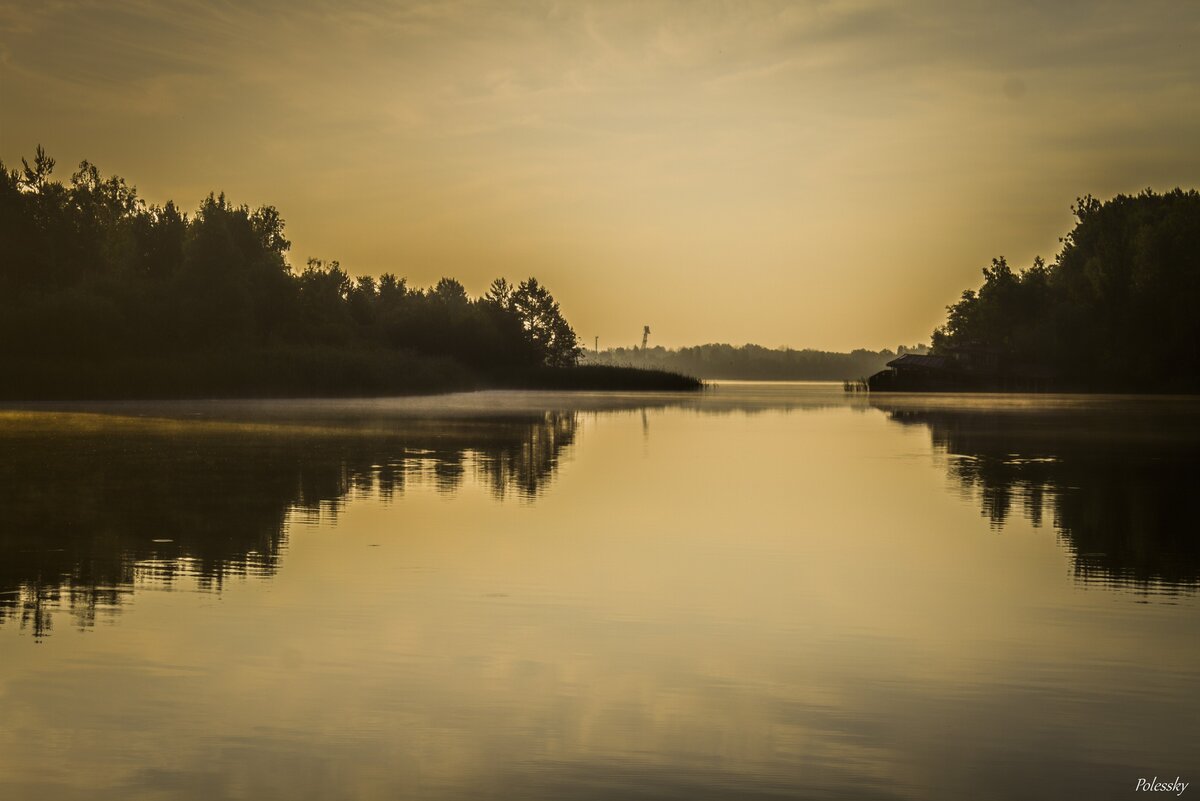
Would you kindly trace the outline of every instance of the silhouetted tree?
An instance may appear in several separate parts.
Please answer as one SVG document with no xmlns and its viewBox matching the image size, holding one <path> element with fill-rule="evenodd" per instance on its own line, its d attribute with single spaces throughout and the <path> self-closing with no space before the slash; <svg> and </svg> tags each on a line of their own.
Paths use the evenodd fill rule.
<svg viewBox="0 0 1200 801">
<path fill-rule="evenodd" d="M 63 380 L 78 371 L 65 363 L 84 361 L 92 368 L 135 358 L 203 358 L 213 371 L 245 354 L 303 350 L 323 354 L 333 375 L 379 352 L 445 359 L 486 371 L 521 371 L 544 366 L 571 366 L 579 359 L 576 337 L 551 294 L 532 277 L 515 288 L 499 278 L 482 298 L 472 299 L 461 282 L 447 276 L 426 292 L 393 275 L 352 278 L 337 261 L 310 260 L 298 273 L 289 266 L 284 220 L 276 208 L 234 205 L 222 194 L 210 194 L 190 217 L 170 202 L 163 206 L 147 205 L 123 178 L 103 176 L 96 166 L 84 160 L 66 185 L 53 180 L 54 160 L 39 146 L 32 163 L 23 159 L 21 171 L 0 165 L 0 352 L 31 365 L 29 375 L 53 375 Z"/>
<path fill-rule="evenodd" d="M 1135 196 L 1119 195 L 1105 203 L 1086 195 L 1073 207 L 1078 223 L 1066 237 L 1056 262 L 1048 267 L 1038 258 L 1030 268 L 1013 274 L 1002 257 L 983 270 L 984 284 L 978 291 L 966 290 L 958 302 L 948 307 L 947 323 L 934 332 L 934 349 L 939 352 L 981 346 L 997 350 L 1011 362 L 1039 365 L 1083 385 L 1129 388 L 1195 388 L 1200 380 L 1200 283 L 1200 193 L 1176 189 L 1162 195 L 1146 190 Z"/>
<path fill-rule="evenodd" d="M 545 365 L 555 367 L 573 366 L 577 363 L 582 351 L 578 344 L 576 335 L 562 315 L 558 304 L 547 290 L 533 277 L 520 283 L 507 297 L 506 307 L 516 315 L 529 343 Z"/>
</svg>

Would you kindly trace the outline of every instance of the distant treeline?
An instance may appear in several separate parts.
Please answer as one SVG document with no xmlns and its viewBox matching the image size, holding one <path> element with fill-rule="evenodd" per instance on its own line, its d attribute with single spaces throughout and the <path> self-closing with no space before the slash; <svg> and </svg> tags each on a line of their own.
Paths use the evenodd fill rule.
<svg viewBox="0 0 1200 801">
<path fill-rule="evenodd" d="M 285 259 L 290 246 L 279 211 L 268 205 L 253 210 L 212 194 L 189 216 L 172 203 L 149 205 L 121 177 L 103 177 L 96 167 L 84 161 L 66 184 L 51 179 L 55 162 L 39 147 L 34 162 L 14 171 L 0 163 L 0 347 L 6 363 L 0 378 L 0 395 L 12 397 L 281 393 L 332 394 L 463 388 L 504 378 L 528 385 L 549 372 L 576 365 L 580 353 L 575 334 L 552 295 L 534 277 L 514 285 L 498 278 L 481 298 L 471 298 L 457 280 L 445 277 L 430 289 L 412 287 L 398 275 L 352 278 L 338 263 L 312 259 L 298 272 Z"/>
<path fill-rule="evenodd" d="M 1065 238 L 1056 262 L 1048 265 L 1038 257 L 1029 268 L 1014 272 L 1002 257 L 983 270 L 984 282 L 980 290 L 966 290 L 958 302 L 948 307 L 947 323 L 933 333 L 934 353 L 959 356 L 985 353 L 1011 373 L 1053 376 L 1057 386 L 1065 388 L 1141 391 L 1200 391 L 1200 193 L 1176 189 L 1163 195 L 1147 190 L 1135 196 L 1119 195 L 1105 203 L 1086 195 L 1073 207 L 1078 223 Z"/>
<path fill-rule="evenodd" d="M 846 353 L 812 350 L 770 349 L 756 345 L 736 347 L 726 344 L 707 344 L 677 349 L 655 348 L 615 348 L 596 353 L 589 351 L 583 355 L 587 364 L 620 365 L 676 371 L 706 379 L 777 380 L 841 380 L 862 378 L 878 371 L 897 354 L 889 350 L 873 351 L 861 349 Z"/>
</svg>

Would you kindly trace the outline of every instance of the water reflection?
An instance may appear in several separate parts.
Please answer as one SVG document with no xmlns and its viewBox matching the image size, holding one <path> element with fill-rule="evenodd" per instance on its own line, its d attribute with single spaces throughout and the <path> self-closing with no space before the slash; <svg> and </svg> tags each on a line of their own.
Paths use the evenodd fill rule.
<svg viewBox="0 0 1200 801">
<path fill-rule="evenodd" d="M 98 613 L 115 611 L 139 583 L 168 587 L 184 576 L 202 590 L 219 591 L 229 577 L 274 576 L 285 547 L 289 519 L 335 518 L 347 497 L 374 497 L 387 503 L 409 486 L 424 485 L 450 495 L 460 489 L 469 474 L 496 498 L 535 499 L 549 484 L 563 454 L 574 442 L 580 413 L 640 414 L 644 437 L 649 435 L 648 411 L 683 410 L 703 415 L 825 409 L 846 404 L 828 385 L 734 384 L 700 393 L 550 393 L 504 392 L 378 399 L 68 403 L 37 404 L 36 410 L 0 410 L 0 625 L 13 619 L 40 639 L 53 631 L 55 613 L 66 612 L 81 629 L 94 625 Z"/>
<path fill-rule="evenodd" d="M 494 394 L 464 398 L 236 407 L 219 403 L 112 409 L 105 415 L 0 415 L 1 585 L 15 621 L 0 629 L 0 796 L 7 798 L 825 798 L 1102 798 L 1125 792 L 1144 770 L 1175 775 L 1191 763 L 1200 686 L 1196 596 L 1152 604 L 1140 595 L 1072 586 L 1063 547 L 1021 519 L 1023 513 L 1082 529 L 1081 513 L 1054 498 L 1086 487 L 1086 500 L 1132 470 L 1119 461 L 1187 458 L 1192 408 L 1163 423 L 1160 402 L 1122 409 L 1029 399 L 874 399 L 888 414 L 821 388 L 753 386 L 683 399 Z M 1143 533 L 1145 549 L 1175 548 L 1172 559 L 1143 555 L 1156 588 L 1190 564 L 1158 529 Z M 1142 503 L 1180 511 L 1185 501 L 1159 498 L 1154 465 L 1134 469 Z M 105 636 L 72 635 L 73 616 L 94 615 Z M 19 627 L 24 613 L 27 627 L 57 625 L 38 647 Z M 221 594 L 174 591 L 207 583 Z M 988 535 L 993 513 L 1006 533 Z"/>
<path fill-rule="evenodd" d="M 1193 408 L 1185 403 L 1152 400 L 1020 405 L 1010 403 L 991 408 L 977 401 L 964 408 L 923 408 L 915 401 L 878 396 L 871 402 L 899 424 L 928 426 L 935 450 L 944 456 L 947 473 L 960 490 L 976 499 L 994 528 L 1002 529 L 1014 514 L 1021 513 L 1033 526 L 1052 525 L 1070 554 L 1076 579 L 1083 583 L 1124 588 L 1147 594 L 1193 593 L 1200 584 L 1200 542 L 1194 535 L 1197 491 L 1200 487 L 1200 431 Z"/>
<path fill-rule="evenodd" d="M 1193 404 L 1094 399 L 847 396 L 828 386 L 733 384 L 700 394 L 643 395 L 524 393 L 350 401 L 247 401 L 170 404 L 135 404 L 89 405 L 89 413 L 60 408 L 0 413 L 0 624 L 14 620 L 40 638 L 51 632 L 56 613 L 87 629 L 143 583 L 169 588 L 184 576 L 201 589 L 219 591 L 230 577 L 269 577 L 277 572 L 292 519 L 335 518 L 348 498 L 369 497 L 388 502 L 416 485 L 452 495 L 470 479 L 498 499 L 534 499 L 545 491 L 576 435 L 581 414 L 639 415 L 643 438 L 650 436 L 652 417 L 666 412 L 705 416 L 880 409 L 899 425 L 926 427 L 955 487 L 974 498 L 995 529 L 1020 513 L 1034 526 L 1050 525 L 1059 533 L 1078 581 L 1154 594 L 1194 593 L 1200 583 L 1200 545 L 1189 533 L 1200 475 L 1200 428 Z"/>
<path fill-rule="evenodd" d="M 576 433 L 577 417 L 574 412 L 549 412 L 536 416 L 484 420 L 416 421 L 379 428 L 144 419 L 69 413 L 0 415 L 0 623 L 15 619 L 40 639 L 52 630 L 56 610 L 68 610 L 76 626 L 91 626 L 99 610 L 113 610 L 139 583 L 170 585 L 185 575 L 202 589 L 218 591 L 230 576 L 273 576 L 285 547 L 289 518 L 336 515 L 348 497 L 366 495 L 389 501 L 410 486 L 427 485 L 447 494 L 457 492 L 469 472 L 496 497 L 532 498 L 544 489 Z"/>
</svg>

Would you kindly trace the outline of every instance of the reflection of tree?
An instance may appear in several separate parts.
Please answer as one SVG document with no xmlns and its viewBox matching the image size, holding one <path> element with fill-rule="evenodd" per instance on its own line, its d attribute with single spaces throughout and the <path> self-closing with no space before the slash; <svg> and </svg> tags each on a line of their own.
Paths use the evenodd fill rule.
<svg viewBox="0 0 1200 801">
<path fill-rule="evenodd" d="M 574 440 L 576 421 L 575 415 L 548 413 L 541 420 L 524 424 L 524 435 L 518 440 L 514 440 L 480 454 L 476 464 L 497 497 L 504 497 L 509 489 L 527 497 L 534 496 L 557 468 L 560 452 Z"/>
<path fill-rule="evenodd" d="M 998 528 L 1003 526 L 1017 504 L 1036 527 L 1048 512 L 1071 555 L 1076 576 L 1084 582 L 1129 587 L 1148 592 L 1194 591 L 1200 583 L 1200 538 L 1195 537 L 1196 499 L 1200 483 L 1200 433 L 1190 411 L 1157 416 L 1146 408 L 1094 412 L 1066 409 L 1058 411 L 971 411 L 907 409 L 876 402 L 896 423 L 928 425 L 935 448 L 945 454 L 948 473 L 959 486 L 977 497 L 983 514 Z"/>
<path fill-rule="evenodd" d="M 551 479 L 562 451 L 574 441 L 575 413 L 549 413 L 535 418 L 429 423 L 398 429 L 331 430 L 290 426 L 245 426 L 215 423 L 122 422 L 108 426 L 84 415 L 7 421 L 0 430 L 0 619 L 16 618 L 40 637 L 52 629 L 54 609 L 68 608 L 79 626 L 91 625 L 98 610 L 112 609 L 140 582 L 169 584 L 186 575 L 202 588 L 219 590 L 229 576 L 273 576 L 283 551 L 289 514 L 337 513 L 347 497 L 394 498 L 410 486 L 429 486 L 441 492 L 456 492 L 470 467 L 495 496 L 535 497 Z"/>
</svg>

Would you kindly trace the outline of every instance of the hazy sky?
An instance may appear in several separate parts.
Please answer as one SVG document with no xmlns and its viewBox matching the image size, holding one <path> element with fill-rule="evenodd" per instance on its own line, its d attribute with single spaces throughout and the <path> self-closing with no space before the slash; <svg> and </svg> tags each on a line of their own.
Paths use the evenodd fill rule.
<svg viewBox="0 0 1200 801">
<path fill-rule="evenodd" d="M 125 177 L 149 200 L 193 207 L 213 189 L 238 203 L 277 205 L 287 221 L 294 265 L 312 256 L 339 260 L 353 274 L 396 272 L 423 286 L 453 274 L 477 295 L 494 276 L 537 276 L 550 287 L 586 344 L 632 344 L 649 323 L 654 344 L 678 345 L 717 341 L 841 349 L 921 342 L 993 255 L 1024 266 L 1036 254 L 1053 257 L 1077 195 L 1200 186 L 1200 4 L 1138 2 L 494 3 L 212 2 L 0 2 L 0 156 L 10 167 L 43 143 L 65 177 L 84 158 Z"/>
</svg>

